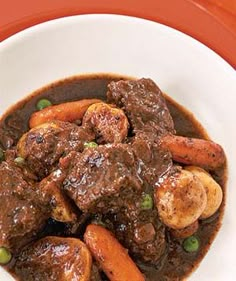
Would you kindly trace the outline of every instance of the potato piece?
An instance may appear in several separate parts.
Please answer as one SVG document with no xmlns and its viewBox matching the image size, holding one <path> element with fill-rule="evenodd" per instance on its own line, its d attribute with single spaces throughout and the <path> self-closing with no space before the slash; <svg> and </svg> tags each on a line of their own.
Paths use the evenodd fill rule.
<svg viewBox="0 0 236 281">
<path fill-rule="evenodd" d="M 110 280 L 111 281 L 143 281 L 145 280 L 138 268 L 129 256 L 127 252 L 123 247 L 112 234 L 112 233 L 100 226 L 91 224 L 92 225 L 88 225 L 84 237 L 85 241 L 90 250 L 97 261 Z"/>
<path fill-rule="evenodd" d="M 43 238 L 25 248 L 17 258 L 15 268 L 16 274 L 21 280 L 34 281 L 44 281 L 48 280 L 55 281 L 70 281 L 74 280 L 85 281 L 90 281 L 92 258 L 88 249 L 84 243 L 78 239 L 74 238 L 66 238 L 49 236 L 44 238 Z"/>
<path fill-rule="evenodd" d="M 60 175 L 58 176 L 56 175 L 61 173 L 60 170 L 57 170 L 51 174 L 46 178 L 41 181 L 39 185 L 40 190 L 44 192 L 50 199 L 50 201 L 52 209 L 51 217 L 56 220 L 62 222 L 71 222 L 75 221 L 77 217 L 71 204 L 69 200 L 67 197 L 60 188 L 60 183 L 61 185 L 63 180 L 63 176 L 62 175 L 60 180 Z"/>
<path fill-rule="evenodd" d="M 62 154 L 65 146 L 61 139 L 67 137 L 69 134 L 68 129 L 66 132 L 59 121 L 55 122 L 45 123 L 39 126 L 32 129 L 24 134 L 20 139 L 17 144 L 17 155 L 25 159 L 25 164 L 30 170 L 38 179 L 42 179 L 50 173 L 55 167 L 55 166 Z"/>
<path fill-rule="evenodd" d="M 156 204 L 160 217 L 164 224 L 174 229 L 181 229 L 186 227 L 190 225 L 196 221 L 200 216 L 205 208 L 207 203 L 207 197 L 206 192 L 200 180 L 190 172 L 183 169 L 179 171 L 168 177 L 157 187 L 155 196 L 156 198 Z"/>
<path fill-rule="evenodd" d="M 212 176 L 203 169 L 199 167 L 193 166 L 189 166 L 184 168 L 189 171 L 199 178 L 203 185 L 206 191 L 207 197 L 207 203 L 206 207 L 200 217 L 201 219 L 205 219 L 211 216 L 217 211 L 221 204 L 223 199 L 223 194 L 222 189 L 218 183 L 212 178 Z"/>
<path fill-rule="evenodd" d="M 98 143 L 119 143 L 125 140 L 126 136 L 127 137 L 129 125 L 128 120 L 125 114 L 122 109 L 113 107 L 105 103 L 95 103 L 89 107 L 85 114 L 83 118 L 83 126 L 88 126 L 95 132 L 96 138 Z"/>
<path fill-rule="evenodd" d="M 47 133 L 47 131 L 51 130 L 56 132 L 61 131 L 61 129 L 58 123 L 54 122 L 49 122 L 51 123 L 46 123 L 42 124 L 35 128 L 31 130 L 24 134 L 23 135 L 19 140 L 17 144 L 17 151 L 19 156 L 23 158 L 25 158 L 28 156 L 29 152 L 28 153 L 29 141 L 29 134 L 30 136 L 32 135 L 31 139 L 33 139 L 34 135 L 37 137 L 38 136 L 41 134 L 43 135 Z"/>
<path fill-rule="evenodd" d="M 198 230 L 199 226 L 198 220 L 195 221 L 195 222 L 188 226 L 182 229 L 171 229 L 170 231 L 172 235 L 173 236 L 177 238 L 186 238 L 193 235 L 197 230 Z"/>
</svg>

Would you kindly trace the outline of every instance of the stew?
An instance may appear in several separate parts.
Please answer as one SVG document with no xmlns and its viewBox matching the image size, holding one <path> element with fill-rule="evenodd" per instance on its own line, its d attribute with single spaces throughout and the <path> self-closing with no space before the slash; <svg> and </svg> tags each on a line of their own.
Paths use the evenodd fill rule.
<svg viewBox="0 0 236 281">
<path fill-rule="evenodd" d="M 213 142 L 193 115 L 162 92 L 151 79 L 136 79 L 112 75 L 89 75 L 69 78 L 52 84 L 37 91 L 14 106 L 4 114 L 0 123 L 0 263 L 18 280 L 63 280 L 160 281 L 172 281 L 183 280 L 195 269 L 208 250 L 221 224 L 225 201 L 225 188 L 227 171 L 225 154 L 221 146 Z"/>
</svg>

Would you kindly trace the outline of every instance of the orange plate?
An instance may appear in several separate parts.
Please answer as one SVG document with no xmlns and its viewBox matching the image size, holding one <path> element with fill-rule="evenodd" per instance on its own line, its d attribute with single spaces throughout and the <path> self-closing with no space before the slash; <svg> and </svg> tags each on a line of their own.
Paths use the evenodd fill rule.
<svg viewBox="0 0 236 281">
<path fill-rule="evenodd" d="M 156 21 L 175 28 L 194 37 L 215 51 L 220 55 L 234 67 L 236 67 L 236 17 L 234 12 L 230 12 L 232 7 L 228 7 L 228 10 L 216 5 L 212 4 L 215 0 L 208 1 L 206 0 L 120 0 L 88 0 L 84 1 L 74 0 L 42 0 L 38 1 L 26 0 L 17 1 L 13 0 L 4 1 L 0 0 L 0 41 L 19 31 L 31 26 L 48 20 L 71 15 L 94 13 L 105 13 L 131 15 Z"/>
</svg>

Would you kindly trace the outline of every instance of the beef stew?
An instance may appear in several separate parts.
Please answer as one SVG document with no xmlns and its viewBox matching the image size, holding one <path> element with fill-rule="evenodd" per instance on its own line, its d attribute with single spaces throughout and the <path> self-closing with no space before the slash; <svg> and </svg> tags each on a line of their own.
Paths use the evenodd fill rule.
<svg viewBox="0 0 236 281">
<path fill-rule="evenodd" d="M 0 247 L 12 254 L 4 267 L 8 270 L 19 280 L 51 280 L 72 280 L 71 274 L 79 262 L 80 273 L 73 280 L 123 280 L 172 281 L 183 280 L 195 269 L 208 250 L 221 224 L 225 201 L 225 188 L 227 171 L 226 160 L 223 149 L 217 144 L 209 140 L 208 135 L 190 113 L 162 92 L 151 79 L 134 79 L 112 75 L 92 75 L 69 78 L 55 83 L 39 90 L 10 109 L 2 118 L 0 124 L 0 145 L 2 154 L 0 166 L 0 198 L 2 209 L 0 215 L 1 232 L 0 237 Z M 45 258 L 45 262 L 42 270 L 40 260 Z"/>
</svg>

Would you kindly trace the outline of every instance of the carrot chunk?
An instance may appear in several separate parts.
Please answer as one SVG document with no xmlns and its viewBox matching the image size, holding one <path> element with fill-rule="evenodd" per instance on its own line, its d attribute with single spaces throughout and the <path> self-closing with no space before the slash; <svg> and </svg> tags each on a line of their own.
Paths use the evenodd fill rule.
<svg viewBox="0 0 236 281">
<path fill-rule="evenodd" d="M 84 236 L 85 242 L 90 250 L 92 254 L 108 277 L 112 281 L 145 281 L 144 277 L 135 264 L 129 256 L 126 250 L 109 231 L 102 227 L 97 225 L 90 224 L 88 225 Z"/>
<path fill-rule="evenodd" d="M 29 122 L 29 127 L 32 128 L 47 122 L 55 120 L 71 122 L 81 119 L 82 119 L 84 114 L 90 105 L 95 104 L 93 103 L 101 102 L 101 100 L 95 99 L 85 99 L 77 101 L 63 103 L 57 105 L 49 106 L 39 111 L 34 112 L 31 116 Z"/>
</svg>

